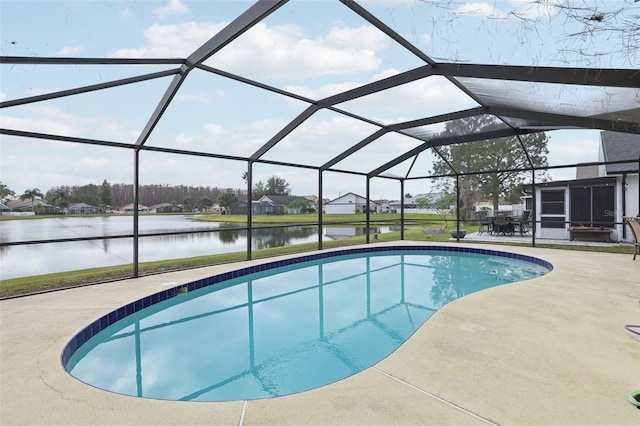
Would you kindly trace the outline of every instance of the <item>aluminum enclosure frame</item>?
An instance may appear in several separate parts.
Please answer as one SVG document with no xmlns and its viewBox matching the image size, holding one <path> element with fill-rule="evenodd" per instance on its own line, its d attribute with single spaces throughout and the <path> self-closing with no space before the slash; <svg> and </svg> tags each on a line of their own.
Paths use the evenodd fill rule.
<svg viewBox="0 0 640 426">
<path fill-rule="evenodd" d="M 0 109 L 29 104 L 167 77 L 173 77 L 135 143 L 81 138 L 33 132 L 27 129 L 0 128 L 1 135 L 84 144 L 132 150 L 134 166 L 134 204 L 138 204 L 139 153 L 145 151 L 243 161 L 247 163 L 247 192 L 250 198 L 252 191 L 252 166 L 257 163 L 311 169 L 318 173 L 318 198 L 323 200 L 323 172 L 333 172 L 359 175 L 366 179 L 366 199 L 370 199 L 370 180 L 376 177 L 399 181 L 402 195 L 405 179 L 428 179 L 436 176 L 390 176 L 387 172 L 396 165 L 416 157 L 425 150 L 432 150 L 438 155 L 437 147 L 510 136 L 517 137 L 528 134 L 567 128 L 596 129 L 636 134 L 640 134 L 640 105 L 637 109 L 618 111 L 611 105 L 605 116 L 580 116 L 567 114 L 561 111 L 550 111 L 495 105 L 482 100 L 481 96 L 463 83 L 460 78 L 632 89 L 640 89 L 640 71 L 633 69 L 569 68 L 474 64 L 435 61 L 353 0 L 340 0 L 347 10 L 357 14 L 426 64 L 419 67 L 318 100 L 311 99 L 245 77 L 208 66 L 204 62 L 255 25 L 286 4 L 288 0 L 259 0 L 186 58 L 142 59 L 31 57 L 1 56 L 0 64 L 61 65 L 144 65 L 177 65 L 167 70 L 24 98 L 0 101 Z M 250 156 L 232 156 L 214 152 L 185 150 L 147 146 L 146 142 L 191 71 L 197 69 L 307 103 L 307 108 L 273 135 Z M 434 75 L 442 76 L 461 90 L 477 103 L 477 107 L 400 123 L 384 125 L 368 117 L 358 115 L 340 108 L 339 104 L 376 93 Z M 322 164 L 314 166 L 264 158 L 265 154 L 301 125 L 320 111 L 325 109 L 377 127 L 374 132 Z M 388 133 L 397 133 L 421 142 L 418 146 L 366 172 L 336 168 L 337 164 Z M 507 126 L 503 129 L 447 137 L 420 135 L 410 130 L 426 125 L 439 124 L 460 118 L 490 114 Z M 140 237 L 137 212 L 134 208 L 134 276 L 138 276 L 138 241 Z M 251 240 L 252 214 L 249 208 L 247 258 L 252 259 Z M 322 214 L 319 208 L 318 220 L 319 234 L 318 248 L 322 249 Z M 459 179 L 462 174 L 452 168 L 450 176 Z M 520 125 L 510 124 L 509 118 L 522 120 Z M 536 167 L 529 161 L 534 183 Z M 404 209 L 401 209 L 401 229 L 404 229 Z M 525 145 L 521 143 L 524 156 L 528 156 Z M 571 167 L 576 165 L 572 164 L 553 167 Z M 367 213 L 367 229 L 371 222 Z M 40 242 L 60 242 L 52 240 Z"/>
</svg>

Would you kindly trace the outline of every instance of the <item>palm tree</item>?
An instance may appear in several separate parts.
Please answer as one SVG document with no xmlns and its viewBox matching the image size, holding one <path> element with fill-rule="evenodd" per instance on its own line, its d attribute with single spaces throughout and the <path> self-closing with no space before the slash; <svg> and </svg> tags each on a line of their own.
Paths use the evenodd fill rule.
<svg viewBox="0 0 640 426">
<path fill-rule="evenodd" d="M 34 209 L 34 203 L 36 198 L 40 198 L 44 197 L 44 196 L 41 191 L 37 188 L 32 188 L 34 189 L 29 189 L 25 191 L 23 195 L 20 196 L 20 198 L 23 202 L 26 198 L 31 200 L 31 206 L 33 211 Z"/>
<path fill-rule="evenodd" d="M 193 199 L 190 195 L 186 195 L 188 196 L 185 196 L 182 203 L 183 205 L 183 212 L 190 212 L 192 206 L 195 204 Z"/>
<path fill-rule="evenodd" d="M 61 188 L 57 188 L 54 192 L 52 196 L 52 200 L 53 204 L 57 206 L 62 210 L 66 209 L 69 205 L 71 198 L 69 193 L 67 189 Z"/>
</svg>

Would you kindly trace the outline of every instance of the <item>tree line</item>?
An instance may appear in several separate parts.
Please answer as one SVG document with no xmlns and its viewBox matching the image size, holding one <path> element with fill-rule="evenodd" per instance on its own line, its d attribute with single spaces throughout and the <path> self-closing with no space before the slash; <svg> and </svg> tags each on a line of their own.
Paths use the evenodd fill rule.
<svg viewBox="0 0 640 426">
<path fill-rule="evenodd" d="M 92 184 L 68 186 L 59 186 L 49 189 L 44 196 L 45 200 L 59 207 L 65 207 L 74 203 L 84 203 L 95 206 L 116 208 L 134 201 L 134 185 L 121 183 L 110 184 L 105 179 L 101 185 Z M 168 203 L 189 208 L 209 207 L 217 201 L 221 194 L 229 192 L 237 196 L 246 195 L 246 190 L 205 186 L 192 186 L 180 185 L 174 186 L 163 184 L 139 185 L 139 203 L 148 206 L 164 203 Z"/>
<path fill-rule="evenodd" d="M 105 179 L 101 185 L 92 184 L 80 185 L 62 185 L 53 187 L 43 193 L 39 188 L 28 189 L 22 194 L 17 194 L 6 185 L 0 181 L 0 199 L 4 202 L 17 198 L 35 203 L 35 199 L 42 199 L 52 205 L 63 209 L 75 203 L 84 203 L 106 209 L 111 208 L 115 209 L 119 207 L 134 202 L 134 185 L 121 183 L 111 184 Z M 247 190 L 206 186 L 196 186 L 157 184 L 139 185 L 139 203 L 148 206 L 164 203 L 168 203 L 182 207 L 183 211 L 187 211 L 211 207 L 215 203 L 219 203 L 223 207 L 228 208 L 241 198 L 246 198 Z M 260 181 L 255 184 L 252 190 L 252 197 L 255 201 L 264 195 L 291 195 L 291 189 L 287 181 L 277 176 L 273 176 L 268 179 L 266 184 Z M 247 178 L 246 174 L 242 176 L 246 183 Z"/>
</svg>

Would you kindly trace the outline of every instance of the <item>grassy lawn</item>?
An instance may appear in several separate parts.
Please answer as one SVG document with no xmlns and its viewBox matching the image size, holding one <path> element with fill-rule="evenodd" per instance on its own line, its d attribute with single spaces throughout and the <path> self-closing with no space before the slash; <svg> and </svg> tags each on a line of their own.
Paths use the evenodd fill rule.
<svg viewBox="0 0 640 426">
<path fill-rule="evenodd" d="M 318 214 L 302 214 L 298 215 L 280 215 L 266 216 L 262 215 L 252 216 L 252 222 L 255 224 L 295 224 L 304 223 L 315 224 L 318 219 Z M 366 214 L 322 214 L 323 224 L 338 223 L 362 223 L 366 222 Z M 194 216 L 193 220 L 204 221 L 209 221 L 235 223 L 246 223 L 248 218 L 244 215 L 217 215 L 200 215 Z M 405 214 L 405 222 L 417 223 L 437 227 L 442 226 L 441 218 L 437 215 L 419 214 Z M 370 215 L 370 222 L 378 224 L 400 223 L 400 213 L 389 213 L 387 214 L 374 214 Z M 449 222 L 449 227 L 454 226 L 454 222 Z"/>
<path fill-rule="evenodd" d="M 133 265 L 128 265 L 88 269 L 4 280 L 0 280 L 0 298 L 51 290 L 130 278 L 133 272 Z M 246 260 L 246 251 L 189 258 L 139 263 L 139 272 L 141 276 L 226 263 L 238 262 Z M 416 241 L 445 242 L 450 240 L 450 233 L 422 234 L 423 228 L 441 228 L 445 226 L 435 215 L 405 215 L 405 240 Z M 257 259 L 295 253 L 301 253 L 316 250 L 318 243 L 314 242 L 252 251 L 253 258 Z M 295 223 L 312 223 L 317 220 L 317 215 L 290 215 L 286 216 L 254 216 L 254 225 L 281 225 Z M 585 246 L 554 244 L 536 244 L 537 247 L 560 249 L 632 254 L 634 249 L 630 246 Z M 323 241 L 323 248 L 345 247 L 365 243 L 365 235 L 333 241 Z M 350 215 L 346 219 L 344 215 L 323 215 L 323 223 L 363 222 L 366 215 Z M 246 216 L 222 215 L 197 216 L 197 220 L 203 220 L 246 223 Z M 400 231 L 381 233 L 375 238 L 371 236 L 370 243 L 400 241 Z M 371 215 L 372 221 L 379 219 L 378 223 L 399 225 L 399 214 Z M 505 243 L 500 244 L 507 246 L 530 246 L 530 243 Z M 461 229 L 473 233 L 476 229 L 476 225 L 470 225 L 468 229 L 461 225 Z M 455 222 L 449 222 L 447 230 L 455 229 Z M 474 244 L 483 244 L 479 241 L 473 241 Z"/>
</svg>

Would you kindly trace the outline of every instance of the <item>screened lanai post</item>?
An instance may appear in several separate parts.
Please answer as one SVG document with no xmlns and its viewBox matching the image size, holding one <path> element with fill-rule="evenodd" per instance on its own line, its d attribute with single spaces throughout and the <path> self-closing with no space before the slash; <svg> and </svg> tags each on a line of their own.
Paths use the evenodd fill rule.
<svg viewBox="0 0 640 426">
<path fill-rule="evenodd" d="M 622 178 L 621 186 L 622 190 L 622 195 L 621 199 L 622 205 L 622 240 L 626 239 L 626 227 L 624 223 L 624 217 L 627 216 L 627 210 L 626 195 L 627 187 L 626 189 L 627 183 L 627 173 L 623 173 Z M 616 222 L 616 229 L 618 224 Z M 639 169 L 640 171 L 640 166 Z"/>
<path fill-rule="evenodd" d="M 535 174 L 536 170 L 534 169 L 532 172 L 532 182 L 531 186 L 532 190 L 532 200 L 531 213 L 530 215 L 531 227 L 530 227 L 532 235 L 532 247 L 535 247 L 536 232 L 537 212 L 536 203 Z"/>
<path fill-rule="evenodd" d="M 134 149 L 134 165 L 133 188 L 133 277 L 138 279 L 139 275 L 139 211 L 138 213 L 139 200 L 139 149 Z"/>
<path fill-rule="evenodd" d="M 247 260 L 252 260 L 252 170 L 253 162 L 248 160 L 247 165 Z"/>
<path fill-rule="evenodd" d="M 367 175 L 366 180 L 366 197 L 365 214 L 366 228 L 366 232 L 365 243 L 368 244 L 370 243 L 370 234 L 371 230 L 370 225 L 370 179 Z"/>
<path fill-rule="evenodd" d="M 526 157 L 532 173 L 532 185 L 535 184 L 535 173 L 536 169 L 523 141 L 520 135 L 515 135 Z M 533 237 L 532 238 L 532 246 L 536 247 L 535 246 L 535 233 L 532 233 Z M 535 204 L 532 208 L 532 213 L 535 213 Z M 535 190 L 534 193 L 535 195 Z M 531 218 L 531 213 L 530 216 Z"/>
<path fill-rule="evenodd" d="M 322 169 L 318 169 L 318 198 L 317 202 L 318 212 L 318 249 L 321 250 L 323 249 L 323 184 L 322 173 L 323 173 Z"/>
<path fill-rule="evenodd" d="M 460 175 L 456 173 L 456 241 L 459 242 L 460 238 L 460 186 L 459 181 Z"/>
<path fill-rule="evenodd" d="M 400 218 L 400 239 L 404 241 L 404 179 L 400 179 L 400 213 L 401 211 Z"/>
</svg>

